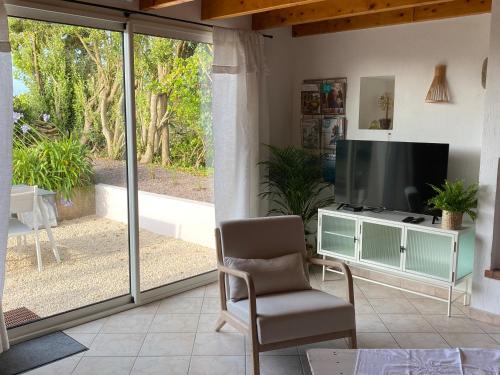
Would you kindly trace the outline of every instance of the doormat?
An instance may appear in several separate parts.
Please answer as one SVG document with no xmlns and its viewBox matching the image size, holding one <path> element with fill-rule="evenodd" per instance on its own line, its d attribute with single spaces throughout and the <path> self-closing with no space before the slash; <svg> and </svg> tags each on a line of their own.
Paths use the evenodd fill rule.
<svg viewBox="0 0 500 375">
<path fill-rule="evenodd" d="M 56 332 L 51 334 L 30 340 L 14 345 L 7 351 L 0 354 L 0 374 L 5 375 L 13 375 L 22 373 L 51 363 L 78 353 L 88 350 L 89 349 L 63 332 Z"/>
<path fill-rule="evenodd" d="M 7 328 L 11 328 L 15 327 L 40 319 L 38 315 L 25 307 L 22 307 L 5 312 L 4 315 L 5 323 Z"/>
</svg>

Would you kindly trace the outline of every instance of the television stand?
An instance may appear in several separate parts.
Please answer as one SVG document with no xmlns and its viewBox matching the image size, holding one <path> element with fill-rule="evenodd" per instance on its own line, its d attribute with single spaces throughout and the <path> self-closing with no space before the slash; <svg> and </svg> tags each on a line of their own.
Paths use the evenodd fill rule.
<svg viewBox="0 0 500 375">
<path fill-rule="evenodd" d="M 439 224 L 432 224 L 432 216 L 422 215 L 425 220 L 418 224 L 401 222 L 411 213 L 392 211 L 377 213 L 372 211 L 354 212 L 341 211 L 334 207 L 320 209 L 318 215 L 318 254 L 324 257 L 330 257 L 342 260 L 348 264 L 370 272 L 369 282 L 382 283 L 373 279 L 384 280 L 376 277 L 377 272 L 386 275 L 393 275 L 403 280 L 397 285 L 386 285 L 390 287 L 422 295 L 421 293 L 405 288 L 412 283 L 421 290 L 435 290 L 424 286 L 447 288 L 448 292 L 447 298 L 438 297 L 432 292 L 428 297 L 448 302 L 448 316 L 451 316 L 452 291 L 458 284 L 465 283 L 464 302 L 468 301 L 470 282 L 473 267 L 475 234 L 473 225 L 465 226 L 458 230 L 443 230 Z M 325 270 L 335 272 L 335 270 L 323 268 L 323 278 Z"/>
</svg>

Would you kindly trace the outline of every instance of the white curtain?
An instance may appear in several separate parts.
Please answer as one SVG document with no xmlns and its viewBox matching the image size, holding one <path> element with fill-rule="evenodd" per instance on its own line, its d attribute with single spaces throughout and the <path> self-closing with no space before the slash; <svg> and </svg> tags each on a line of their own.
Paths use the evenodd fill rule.
<svg viewBox="0 0 500 375">
<path fill-rule="evenodd" d="M 224 220 L 259 216 L 262 212 L 263 207 L 258 197 L 260 178 L 258 163 L 265 154 L 263 145 L 269 142 L 269 133 L 266 77 L 267 71 L 264 55 L 264 37 L 255 32 L 227 29 L 215 27 L 213 35 L 214 45 L 213 86 L 213 101 L 214 161 L 215 211 L 217 224 Z"/>
<path fill-rule="evenodd" d="M 0 0 L 0 85 L 1 89 L 0 102 L 0 353 L 9 349 L 9 343 L 2 310 L 2 301 L 5 277 L 5 268 L 10 199 L 11 184 L 12 148 L 12 132 L 13 120 L 12 93 L 13 89 L 12 85 L 12 67 L 8 31 L 7 18 L 3 0 Z"/>
</svg>

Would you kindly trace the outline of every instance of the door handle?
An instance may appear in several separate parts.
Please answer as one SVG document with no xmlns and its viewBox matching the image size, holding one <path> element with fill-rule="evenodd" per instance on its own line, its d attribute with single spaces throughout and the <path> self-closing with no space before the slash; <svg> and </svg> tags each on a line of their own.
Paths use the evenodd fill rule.
<svg viewBox="0 0 500 375">
<path fill-rule="evenodd" d="M 400 246 L 400 253 L 404 253 L 406 249 L 405 248 L 404 246 Z"/>
</svg>

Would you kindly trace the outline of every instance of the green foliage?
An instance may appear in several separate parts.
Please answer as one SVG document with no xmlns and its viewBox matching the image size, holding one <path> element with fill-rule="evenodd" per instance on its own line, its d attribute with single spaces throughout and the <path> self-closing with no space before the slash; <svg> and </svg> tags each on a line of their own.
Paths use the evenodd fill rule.
<svg viewBox="0 0 500 375">
<path fill-rule="evenodd" d="M 275 207 L 270 209 L 268 214 L 292 215 L 301 216 L 306 227 L 309 222 L 316 217 L 318 209 L 334 203 L 334 199 L 329 191 L 331 184 L 322 182 L 321 164 L 319 158 L 302 149 L 291 147 L 281 149 L 268 145 L 271 154 L 270 160 L 258 163 L 265 167 L 264 190 L 258 196 L 270 200 Z"/>
<path fill-rule="evenodd" d="M 465 187 L 463 180 L 458 180 L 454 182 L 445 181 L 442 187 L 431 186 L 437 195 L 429 200 L 428 203 L 432 208 L 454 212 L 467 213 L 474 221 L 478 215 L 472 209 L 477 207 L 477 200 L 478 184 L 473 184 L 467 187 Z"/>
<path fill-rule="evenodd" d="M 16 18 L 9 18 L 9 25 L 15 78 L 23 82 L 28 91 L 13 98 L 15 111 L 22 113 L 27 123 L 34 126 L 45 117 L 50 116 L 50 123 L 58 129 L 59 137 L 70 137 L 87 146 L 94 155 L 118 159 L 123 158 L 125 142 L 122 35 L 117 32 Z M 207 44 L 136 34 L 134 43 L 135 53 L 137 144 L 139 160 L 145 163 L 153 162 L 168 166 L 203 170 L 212 166 L 211 83 L 212 46 Z M 165 161 L 165 149 L 168 154 Z"/>
<path fill-rule="evenodd" d="M 48 190 L 59 192 L 67 200 L 71 199 L 74 187 L 84 187 L 92 184 L 93 180 L 93 168 L 87 147 L 82 145 L 75 139 L 70 137 L 58 140 L 43 139 L 35 146 L 28 146 L 18 140 L 15 142 L 13 152 L 13 184 L 25 184 L 33 186 L 35 185 Z"/>
</svg>

